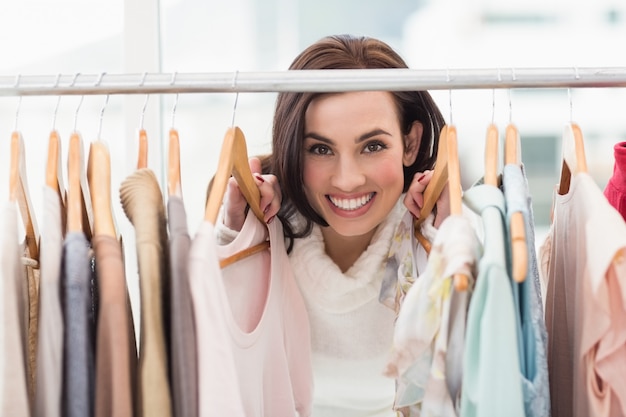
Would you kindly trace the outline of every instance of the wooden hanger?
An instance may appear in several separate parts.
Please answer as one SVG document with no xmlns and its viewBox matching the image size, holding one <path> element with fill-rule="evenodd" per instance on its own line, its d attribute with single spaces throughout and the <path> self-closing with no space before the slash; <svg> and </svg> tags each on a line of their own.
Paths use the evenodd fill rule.
<svg viewBox="0 0 626 417">
<path fill-rule="evenodd" d="M 171 196 L 176 196 L 182 199 L 181 173 L 180 162 L 180 147 L 178 131 L 174 128 L 171 128 L 169 132 L 168 170 L 168 194 Z"/>
<path fill-rule="evenodd" d="M 18 204 L 26 236 L 25 235 L 26 244 L 28 248 L 30 257 L 35 260 L 39 260 L 39 233 L 34 211 L 29 192 L 25 164 L 25 154 L 23 138 L 20 132 L 14 131 L 11 136 L 10 172 L 9 179 L 9 200 Z"/>
<path fill-rule="evenodd" d="M 437 157 L 432 178 L 424 191 L 424 202 L 420 212 L 420 217 L 414 221 L 414 230 L 415 236 L 418 241 L 424 248 L 429 255 L 431 248 L 431 244 L 426 237 L 421 234 L 421 225 L 431 213 L 444 188 L 448 181 L 448 146 L 446 138 L 449 130 L 456 128 L 451 125 L 444 125 L 440 133 L 438 146 Z"/>
<path fill-rule="evenodd" d="M 215 224 L 230 176 L 234 175 L 240 188 L 250 207 L 260 221 L 264 223 L 264 214 L 260 207 L 260 193 L 256 184 L 249 166 L 246 142 L 242 131 L 237 127 L 230 127 L 227 132 L 224 139 L 216 173 L 205 210 L 205 220 Z M 265 241 L 244 250 L 224 259 L 220 260 L 220 267 L 223 268 L 242 259 L 269 248 L 269 242 Z"/>
<path fill-rule="evenodd" d="M 145 129 L 141 128 L 138 133 L 138 150 L 137 169 L 142 169 L 148 167 L 148 144 L 147 133 Z"/>
<path fill-rule="evenodd" d="M 451 126 L 447 133 L 445 140 L 447 143 L 447 161 L 448 181 L 450 197 L 450 215 L 462 216 L 462 189 L 460 177 L 460 167 L 458 155 L 457 133 L 455 127 Z M 467 291 L 469 279 L 465 274 L 454 274 L 453 280 L 456 291 Z"/>
<path fill-rule="evenodd" d="M 94 235 L 105 235 L 117 239 L 119 238 L 112 210 L 111 197 L 111 173 L 110 154 L 107 145 L 103 141 L 97 140 L 90 144 L 87 169 L 87 174 L 93 211 L 94 229 Z"/>
<path fill-rule="evenodd" d="M 246 200 L 257 217 L 260 221 L 264 222 L 264 214 L 260 207 L 260 194 L 249 166 L 247 149 L 245 137 L 239 127 L 232 127 L 228 129 L 223 142 L 217 169 L 205 210 L 205 220 L 215 224 L 218 216 L 228 181 L 233 174 Z"/>
<path fill-rule="evenodd" d="M 516 212 L 511 215 L 509 228 L 510 226 L 509 234 L 512 253 L 512 276 L 514 281 L 519 283 L 524 281 L 526 277 L 528 268 L 528 248 L 526 242 L 526 235 L 524 219 L 522 212 Z M 510 164 L 521 165 L 521 152 L 519 134 L 515 125 L 511 123 L 507 127 L 506 131 L 504 152 L 506 165 Z"/>
<path fill-rule="evenodd" d="M 50 188 L 56 191 L 63 210 L 65 209 L 65 189 L 63 177 L 61 158 L 61 143 L 59 135 L 56 130 L 52 130 L 49 136 L 48 151 L 46 169 L 46 185 Z"/>
<path fill-rule="evenodd" d="M 559 187 L 559 194 L 563 195 L 568 193 L 572 176 L 578 173 L 587 172 L 587 164 L 586 160 L 583 135 L 579 126 L 575 123 L 571 122 L 565 126 L 562 141 L 562 166 Z"/>
<path fill-rule="evenodd" d="M 488 126 L 485 145 L 485 156 L 484 183 L 498 187 L 498 174 L 499 158 L 498 151 L 499 153 L 498 144 L 498 130 L 496 125 L 492 123 Z"/>
<path fill-rule="evenodd" d="M 68 156 L 68 180 L 67 203 L 67 224 L 68 232 L 83 232 L 88 240 L 91 240 L 93 233 L 93 214 L 92 205 L 85 169 L 83 149 L 83 142 L 79 133 L 75 131 L 70 136 Z"/>
</svg>

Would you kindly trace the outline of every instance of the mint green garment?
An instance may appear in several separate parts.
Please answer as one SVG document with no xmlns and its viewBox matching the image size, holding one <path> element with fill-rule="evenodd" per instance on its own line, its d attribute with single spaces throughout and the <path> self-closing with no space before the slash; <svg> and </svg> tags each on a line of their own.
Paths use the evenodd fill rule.
<svg viewBox="0 0 626 417">
<path fill-rule="evenodd" d="M 484 251 L 478 266 L 478 275 L 468 310 L 464 357 L 463 381 L 461 399 L 461 417 L 525 417 L 521 380 L 514 304 L 512 292 L 506 265 L 504 217 L 504 196 L 497 187 L 482 184 L 472 187 L 466 191 L 463 198 L 465 203 L 482 218 L 484 230 Z"/>
</svg>

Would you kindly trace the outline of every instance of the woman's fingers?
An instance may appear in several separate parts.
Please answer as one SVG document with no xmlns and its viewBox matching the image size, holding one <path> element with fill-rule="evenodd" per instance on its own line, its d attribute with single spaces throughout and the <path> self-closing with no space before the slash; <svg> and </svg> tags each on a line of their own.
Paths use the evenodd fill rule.
<svg viewBox="0 0 626 417">
<path fill-rule="evenodd" d="M 247 203 L 234 177 L 230 177 L 228 182 L 224 200 L 224 214 L 223 221 L 226 226 L 233 230 L 240 231 L 245 220 L 245 210 Z"/>
<path fill-rule="evenodd" d="M 426 171 L 424 172 L 415 174 L 404 199 L 404 204 L 415 217 L 419 218 L 421 209 L 424 203 L 424 192 L 432 177 L 433 171 Z"/>
<path fill-rule="evenodd" d="M 259 188 L 261 198 L 260 201 L 260 207 L 264 214 L 264 219 L 266 223 L 269 223 L 278 212 L 280 208 L 282 197 L 276 176 L 272 175 L 263 175 L 256 173 L 254 175 L 256 183 Z"/>
</svg>

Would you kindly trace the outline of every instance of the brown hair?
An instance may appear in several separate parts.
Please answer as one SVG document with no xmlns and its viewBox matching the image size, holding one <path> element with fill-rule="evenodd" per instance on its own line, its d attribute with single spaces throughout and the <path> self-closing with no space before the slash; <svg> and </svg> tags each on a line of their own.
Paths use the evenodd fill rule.
<svg viewBox="0 0 626 417">
<path fill-rule="evenodd" d="M 285 236 L 290 239 L 289 248 L 291 250 L 293 238 L 303 237 L 309 234 L 312 228 L 312 221 L 326 227 L 326 222 L 312 207 L 307 200 L 303 187 L 303 144 L 305 113 L 310 102 L 322 93 L 302 93 L 286 92 L 278 94 L 273 124 L 273 153 L 263 160 L 264 171 L 276 175 L 283 192 L 283 199 L 278 216 L 284 224 Z M 318 69 L 362 69 L 407 68 L 406 63 L 393 49 L 383 42 L 372 38 L 342 35 L 325 37 L 312 45 L 299 54 L 290 66 L 289 70 Z M 433 168 L 436 157 L 437 145 L 439 133 L 445 122 L 441 113 L 428 92 L 424 91 L 391 92 L 397 107 L 402 132 L 407 135 L 414 121 L 420 121 L 424 128 L 416 161 L 409 167 L 404 166 L 404 184 L 403 191 L 407 191 L 415 173 Z M 297 210 L 305 219 L 305 223 L 301 230 L 296 230 L 289 220 Z"/>
</svg>

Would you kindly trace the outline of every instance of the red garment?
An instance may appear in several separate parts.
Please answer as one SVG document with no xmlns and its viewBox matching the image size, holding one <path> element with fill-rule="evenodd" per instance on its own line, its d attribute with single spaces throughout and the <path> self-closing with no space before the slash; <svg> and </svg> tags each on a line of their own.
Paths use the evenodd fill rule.
<svg viewBox="0 0 626 417">
<path fill-rule="evenodd" d="M 613 176 L 611 177 L 604 190 L 604 194 L 607 198 L 611 205 L 617 209 L 626 221 L 626 142 L 619 142 L 614 147 L 614 156 L 615 160 Z"/>
</svg>

